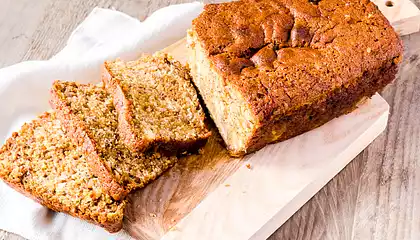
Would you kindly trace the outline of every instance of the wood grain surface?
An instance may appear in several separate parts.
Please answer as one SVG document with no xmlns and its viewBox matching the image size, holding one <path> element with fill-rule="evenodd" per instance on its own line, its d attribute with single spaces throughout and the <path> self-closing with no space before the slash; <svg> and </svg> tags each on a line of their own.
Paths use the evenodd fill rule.
<svg viewBox="0 0 420 240">
<path fill-rule="evenodd" d="M 406 35 L 420 31 L 420 9 L 416 7 L 415 3 L 410 0 L 399 0 L 395 1 L 385 0 L 370 0 L 378 6 L 381 11 L 387 18 L 392 24 L 396 31 L 401 35 Z"/>
<path fill-rule="evenodd" d="M 280 228 L 269 239 L 420 239 L 420 92 L 420 32 L 403 38 L 405 46 L 405 56 L 402 68 L 397 80 L 383 91 L 382 95 L 392 107 L 387 130 Z M 0 68 L 28 59 L 47 59 L 61 49 L 72 29 L 96 6 L 114 8 L 142 19 L 158 8 L 171 4 L 190 1 L 156 0 L 77 0 L 72 1 L 62 0 L 0 0 Z M 23 239 L 10 233 L 0 232 L 0 239 Z M 420 1 L 416 0 L 418 6 Z"/>
</svg>

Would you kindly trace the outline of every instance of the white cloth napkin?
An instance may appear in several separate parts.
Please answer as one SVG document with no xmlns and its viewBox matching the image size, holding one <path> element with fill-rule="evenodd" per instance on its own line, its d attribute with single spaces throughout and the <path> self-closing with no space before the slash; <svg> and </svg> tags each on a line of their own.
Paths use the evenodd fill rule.
<svg viewBox="0 0 420 240">
<path fill-rule="evenodd" d="M 13 131 L 17 131 L 23 123 L 50 109 L 48 102 L 49 98 L 49 90 L 53 81 L 57 79 L 72 81 L 91 82 L 100 82 L 100 66 L 105 60 L 120 57 L 127 60 L 134 59 L 144 53 L 152 53 L 165 47 L 184 37 L 193 20 L 202 10 L 203 4 L 196 2 L 188 4 L 174 5 L 158 10 L 143 22 L 117 11 L 95 8 L 91 13 L 72 33 L 64 49 L 48 61 L 35 61 L 23 62 L 0 70 L 0 143 L 4 143 L 5 139 L 10 136 Z M 48 220 L 46 208 L 16 192 L 0 181 L 0 229 L 20 235 L 30 240 L 63 239 L 75 240 L 80 239 L 131 239 L 123 230 L 117 234 L 110 234 L 99 227 L 61 213 Z"/>
</svg>

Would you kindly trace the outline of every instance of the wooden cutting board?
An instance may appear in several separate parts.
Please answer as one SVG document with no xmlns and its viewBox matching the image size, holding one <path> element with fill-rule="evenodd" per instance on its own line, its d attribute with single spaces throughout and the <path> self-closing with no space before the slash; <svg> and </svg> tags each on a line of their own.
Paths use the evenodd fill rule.
<svg viewBox="0 0 420 240">
<path fill-rule="evenodd" d="M 382 132 L 386 128 L 389 111 L 389 105 L 377 94 L 371 99 L 365 101 L 354 112 L 336 119 L 316 129 L 287 141 L 268 146 L 257 152 L 242 158 L 230 158 L 222 145 L 216 130 L 200 155 L 187 157 L 156 181 L 131 196 L 125 219 L 125 229 L 136 239 L 171 239 L 194 240 L 215 239 L 220 240 L 265 239 L 279 227 Z M 389 2 L 376 0 L 375 2 L 402 35 L 420 31 L 420 11 L 409 1 L 397 1 Z M 187 61 L 185 39 L 163 49 L 182 62 Z"/>
</svg>

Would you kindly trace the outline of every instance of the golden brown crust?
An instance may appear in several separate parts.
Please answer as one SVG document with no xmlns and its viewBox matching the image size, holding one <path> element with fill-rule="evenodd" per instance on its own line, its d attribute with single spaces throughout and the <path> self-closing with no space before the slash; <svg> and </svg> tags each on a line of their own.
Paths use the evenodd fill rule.
<svg viewBox="0 0 420 240">
<path fill-rule="evenodd" d="M 186 68 L 166 54 L 162 53 L 158 53 L 152 56 L 145 55 L 136 61 L 126 63 L 119 60 L 105 62 L 102 73 L 102 80 L 108 91 L 113 96 L 115 108 L 117 109 L 119 125 L 119 132 L 123 139 L 127 147 L 131 150 L 141 152 L 153 146 L 154 148 L 169 154 L 176 153 L 192 152 L 196 151 L 204 145 L 211 134 L 204 124 L 205 119 L 205 115 L 199 103 L 194 87 L 190 82 L 191 78 Z M 164 134 L 141 123 L 137 118 L 154 118 L 153 126 L 164 125 L 168 120 L 186 126 L 191 125 L 188 130 L 194 133 L 181 132 L 177 129 L 168 129 L 170 133 Z M 150 98 L 139 102 L 154 100 L 147 107 L 154 107 L 155 102 L 164 102 L 171 98 L 170 102 L 167 107 L 162 105 L 152 110 L 153 114 L 157 114 L 162 111 L 171 112 L 170 108 L 174 106 L 179 107 L 178 111 L 174 112 L 172 117 L 165 116 L 166 118 L 155 117 L 143 109 L 136 100 L 144 96 L 150 96 Z M 170 83 L 179 86 L 178 93 L 184 92 L 175 96 L 170 96 L 170 89 L 163 89 L 159 92 L 152 92 L 156 88 L 163 88 Z M 195 115 L 196 117 L 181 123 L 179 119 L 184 117 L 189 114 Z M 187 102 L 182 108 L 178 106 L 181 101 Z M 129 78 L 136 78 L 136 81 L 129 80 Z M 171 134 L 177 131 L 179 135 Z M 138 88 L 139 92 L 134 91 Z"/>
<path fill-rule="evenodd" d="M 63 127 L 66 129 L 67 133 L 72 140 L 78 145 L 83 146 L 88 162 L 91 167 L 92 171 L 101 179 L 103 186 L 115 200 L 119 200 L 123 198 L 130 192 L 122 186 L 115 180 L 110 172 L 103 163 L 100 159 L 99 152 L 96 147 L 95 141 L 89 137 L 85 129 L 87 127 L 77 117 L 71 114 L 71 110 L 60 98 L 57 94 L 57 92 L 52 90 L 51 93 L 51 105 L 56 111 L 57 116 L 61 119 Z"/>
<path fill-rule="evenodd" d="M 253 137 L 248 143 L 249 149 L 245 152 L 241 152 L 229 151 L 232 156 L 241 156 L 247 153 L 255 151 L 262 148 L 268 143 L 274 143 L 286 140 L 292 137 L 296 136 L 320 126 L 334 118 L 350 112 L 356 108 L 358 103 L 366 97 L 373 95 L 384 87 L 394 79 L 399 67 L 394 65 L 387 68 L 381 69 L 378 73 L 359 79 L 357 84 L 335 92 L 329 96 L 328 100 L 315 102 L 314 104 L 305 106 L 296 110 L 289 115 L 294 117 L 285 116 L 272 123 L 269 127 L 259 127 L 253 135 Z M 284 132 L 277 139 L 273 140 L 272 131 Z"/>
<path fill-rule="evenodd" d="M 127 147 L 128 147 L 133 151 L 139 151 L 141 152 L 146 150 L 155 139 L 151 139 L 146 135 L 138 136 L 133 129 L 135 127 L 131 124 L 133 113 L 132 108 L 132 104 L 124 95 L 124 93 L 121 87 L 119 79 L 112 75 L 113 74 L 108 65 L 109 63 L 105 61 L 102 71 L 102 80 L 105 86 L 109 90 L 113 97 L 115 106 L 118 111 L 118 128 L 122 138 Z"/>
<path fill-rule="evenodd" d="M 6 184 L 13 189 L 28 198 L 56 212 L 63 212 L 72 216 L 78 218 L 82 219 L 91 223 L 99 226 L 107 230 L 108 232 L 113 233 L 119 232 L 122 228 L 123 226 L 123 222 L 124 221 L 99 223 L 99 222 L 93 220 L 87 216 L 82 214 L 76 214 L 65 209 L 63 209 L 63 206 L 58 203 L 54 202 L 49 202 L 37 197 L 32 193 L 25 191 L 23 184 L 13 183 L 5 181 Z"/>
<path fill-rule="evenodd" d="M 241 155 L 257 149 L 268 143 L 284 140 L 320 125 L 352 108 L 355 103 L 347 104 L 348 97 L 356 102 L 363 97 L 369 97 L 394 79 L 402 56 L 403 48 L 401 40 L 388 21 L 373 3 L 367 0 L 322 0 L 318 1 L 298 0 L 294 1 L 282 0 L 243 0 L 241 1 L 206 5 L 202 14 L 193 21 L 192 34 L 196 39 L 194 43 L 200 45 L 212 65 L 213 71 L 223 78 L 224 83 L 239 91 L 252 111 L 258 124 L 252 137 L 248 141 L 246 149 L 231 149 L 233 155 Z M 303 119 L 294 115 L 313 108 L 324 120 Z M 332 104 L 334 101 L 335 107 L 323 112 L 319 110 L 323 104 Z M 363 86 L 363 82 L 368 82 L 368 89 L 348 90 L 355 85 Z M 281 137 L 269 133 L 279 127 Z M 388 72 L 384 80 L 379 82 L 381 72 Z M 347 96 L 346 92 L 351 92 L 357 96 Z M 297 119 L 302 120 L 301 125 L 297 124 Z M 296 122 L 289 126 L 291 120 Z"/>
</svg>

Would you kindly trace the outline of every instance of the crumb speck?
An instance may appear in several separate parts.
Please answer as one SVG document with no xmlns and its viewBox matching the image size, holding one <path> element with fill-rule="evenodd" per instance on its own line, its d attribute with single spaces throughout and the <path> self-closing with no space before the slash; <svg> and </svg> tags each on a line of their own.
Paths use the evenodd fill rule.
<svg viewBox="0 0 420 240">
<path fill-rule="evenodd" d="M 367 53 L 371 53 L 372 50 L 369 46 L 367 49 Z"/>
<path fill-rule="evenodd" d="M 158 216 L 157 215 L 153 213 L 149 213 L 149 216 L 154 218 Z"/>
<path fill-rule="evenodd" d="M 225 184 L 225 187 L 230 187 L 232 185 L 228 184 Z"/>
<path fill-rule="evenodd" d="M 252 169 L 252 167 L 249 163 L 247 165 L 246 163 L 246 167 L 249 169 Z"/>
</svg>

